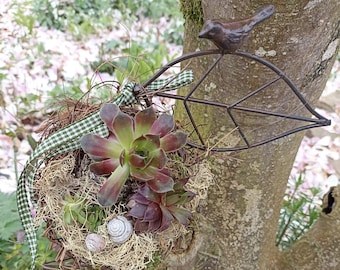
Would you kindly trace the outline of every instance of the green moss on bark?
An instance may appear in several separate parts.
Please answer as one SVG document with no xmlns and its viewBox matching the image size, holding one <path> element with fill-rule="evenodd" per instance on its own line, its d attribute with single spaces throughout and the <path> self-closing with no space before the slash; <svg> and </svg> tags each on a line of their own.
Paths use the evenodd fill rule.
<svg viewBox="0 0 340 270">
<path fill-rule="evenodd" d="M 181 0 L 180 3 L 180 8 L 182 12 L 185 19 L 186 20 L 190 20 L 196 25 L 201 27 L 202 25 L 203 27 L 204 19 L 203 10 L 201 2 L 201 0 Z"/>
</svg>

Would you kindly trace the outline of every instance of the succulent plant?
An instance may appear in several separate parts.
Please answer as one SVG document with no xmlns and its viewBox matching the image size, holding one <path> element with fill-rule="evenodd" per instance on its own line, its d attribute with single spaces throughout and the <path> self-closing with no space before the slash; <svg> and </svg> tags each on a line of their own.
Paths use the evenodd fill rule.
<svg viewBox="0 0 340 270">
<path fill-rule="evenodd" d="M 68 225 L 78 223 L 86 227 L 90 231 L 96 231 L 99 225 L 101 225 L 103 219 L 105 215 L 103 209 L 98 205 L 86 204 L 86 198 L 78 195 L 77 194 L 73 195 L 67 193 L 64 198 L 63 205 L 63 224 Z"/>
<path fill-rule="evenodd" d="M 149 186 L 144 184 L 139 187 L 136 193 L 132 196 L 130 201 L 128 204 L 131 208 L 127 214 L 127 216 L 131 216 L 134 220 L 134 229 L 138 232 L 159 232 L 167 229 L 174 220 L 176 220 L 180 223 L 187 226 L 192 215 L 190 211 L 182 207 L 186 203 L 193 199 L 195 194 L 184 189 L 184 185 L 188 182 L 188 177 L 180 180 L 176 181 L 173 191 L 162 193 L 155 193 Z"/>
<path fill-rule="evenodd" d="M 117 105 L 113 104 L 104 104 L 100 111 L 100 117 L 107 126 L 109 130 L 109 136 L 105 138 L 92 134 L 88 134 L 82 137 L 80 142 L 82 148 L 95 162 L 90 165 L 90 170 L 98 175 L 107 175 L 111 174 L 98 193 L 98 201 L 103 206 L 110 206 L 116 203 L 123 186 L 129 177 L 139 181 L 145 182 L 150 189 L 158 193 L 163 193 L 173 190 L 174 182 L 170 175 L 167 172 L 166 164 L 167 160 L 166 152 L 171 152 L 176 151 L 185 145 L 187 139 L 187 135 L 180 131 L 173 131 L 175 126 L 174 120 L 172 116 L 165 114 L 161 114 L 158 118 L 155 112 L 151 107 L 137 113 L 134 118 L 121 111 Z"/>
</svg>

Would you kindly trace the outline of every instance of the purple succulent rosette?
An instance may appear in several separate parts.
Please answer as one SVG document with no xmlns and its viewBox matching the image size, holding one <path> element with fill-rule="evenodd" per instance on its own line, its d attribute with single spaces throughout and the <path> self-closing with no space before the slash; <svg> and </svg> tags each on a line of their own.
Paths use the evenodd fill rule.
<svg viewBox="0 0 340 270">
<path fill-rule="evenodd" d="M 135 180 L 143 182 L 153 191 L 157 193 L 163 193 L 174 190 L 174 181 L 167 171 L 166 165 L 167 161 L 166 153 L 177 151 L 185 145 L 187 140 L 187 135 L 181 131 L 174 131 L 175 125 L 172 115 L 162 114 L 158 117 L 152 107 L 139 111 L 134 118 L 121 111 L 117 105 L 113 104 L 104 104 L 100 111 L 100 117 L 109 129 L 109 136 L 105 138 L 92 134 L 87 134 L 81 138 L 80 143 L 82 148 L 95 162 L 90 165 L 90 170 L 98 175 L 107 175 L 111 174 L 98 193 L 98 201 L 103 206 L 110 206 L 116 203 L 119 195 L 127 179 L 130 177 Z"/>
<path fill-rule="evenodd" d="M 181 224 L 187 226 L 193 214 L 188 210 L 182 207 L 185 204 L 193 199 L 195 195 L 193 192 L 184 190 L 184 186 L 190 178 L 183 178 L 175 182 L 173 191 L 162 193 L 156 193 L 146 184 L 140 186 L 135 194 L 131 198 L 129 204 L 128 204 L 131 208 L 127 215 L 134 219 L 134 229 L 138 232 L 160 232 L 166 230 L 175 219 Z"/>
</svg>

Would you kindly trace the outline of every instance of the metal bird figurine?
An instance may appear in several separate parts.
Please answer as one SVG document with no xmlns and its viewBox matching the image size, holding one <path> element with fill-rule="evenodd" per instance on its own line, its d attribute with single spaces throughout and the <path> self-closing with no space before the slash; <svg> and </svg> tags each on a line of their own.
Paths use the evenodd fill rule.
<svg viewBox="0 0 340 270">
<path fill-rule="evenodd" d="M 268 5 L 259 9 L 251 18 L 240 20 L 226 21 L 222 19 L 218 19 L 210 20 L 206 21 L 201 32 L 199 34 L 199 38 L 205 38 L 210 40 L 224 53 L 232 53 L 241 47 L 244 41 L 253 27 L 268 18 L 273 14 L 275 10 L 274 5 Z"/>
</svg>

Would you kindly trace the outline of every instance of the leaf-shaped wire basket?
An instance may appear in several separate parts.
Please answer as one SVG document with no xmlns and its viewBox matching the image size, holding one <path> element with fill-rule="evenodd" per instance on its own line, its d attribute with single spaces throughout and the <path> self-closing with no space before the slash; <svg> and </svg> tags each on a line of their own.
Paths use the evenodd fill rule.
<svg viewBox="0 0 340 270">
<path fill-rule="evenodd" d="M 294 84 L 285 74 L 285 73 L 273 64 L 266 60 L 250 53 L 237 51 L 233 55 L 252 60 L 257 62 L 263 65 L 275 73 L 275 76 L 253 90 L 250 91 L 247 95 L 243 96 L 229 104 L 222 102 L 193 97 L 195 93 L 203 82 L 226 54 L 222 53 L 218 50 L 207 50 L 190 53 L 177 58 L 164 66 L 151 78 L 146 82 L 140 85 L 135 86 L 135 93 L 138 98 L 143 98 L 148 106 L 152 104 L 151 97 L 153 95 L 177 100 L 183 102 L 185 110 L 194 132 L 197 136 L 197 141 L 188 141 L 188 145 L 203 150 L 208 150 L 218 152 L 237 151 L 251 148 L 265 144 L 297 132 L 312 128 L 330 125 L 331 121 L 321 115 L 313 109 Z M 153 82 L 171 67 L 177 64 L 190 59 L 208 55 L 218 55 L 211 65 L 207 70 L 190 89 L 186 95 L 179 95 L 160 90 L 153 92 L 140 91 L 147 88 Z M 208 142 L 200 132 L 193 113 L 191 111 L 189 104 L 200 104 L 222 109 L 222 115 L 228 116 L 232 123 L 233 127 L 238 133 L 241 142 L 237 146 L 225 147 L 210 147 Z M 284 82 L 283 91 L 288 91 L 292 93 L 294 97 L 298 99 L 300 103 L 313 117 L 308 117 L 289 112 L 280 112 L 273 110 L 260 109 L 243 105 L 248 100 L 262 92 L 268 91 L 272 91 L 271 87 L 281 82 Z M 270 116 L 274 118 L 289 120 L 294 123 L 291 128 L 284 130 L 265 138 L 260 138 L 256 136 L 256 139 L 249 138 L 243 130 L 247 128 L 240 123 L 235 116 L 236 112 L 250 113 L 262 117 Z M 271 104 L 274 109 L 275 104 Z"/>
</svg>

